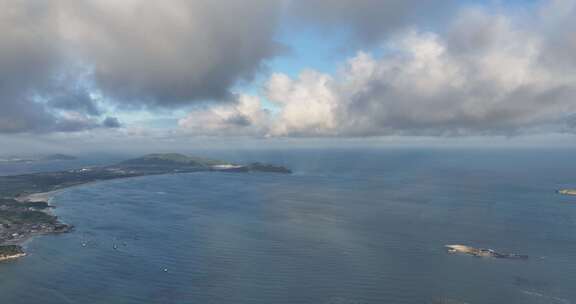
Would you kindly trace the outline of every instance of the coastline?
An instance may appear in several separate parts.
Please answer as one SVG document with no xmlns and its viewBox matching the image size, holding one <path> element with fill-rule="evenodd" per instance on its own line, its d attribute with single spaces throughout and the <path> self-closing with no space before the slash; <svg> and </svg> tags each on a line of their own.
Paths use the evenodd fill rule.
<svg viewBox="0 0 576 304">
<path fill-rule="evenodd" d="M 40 211 L 54 217 L 56 221 L 54 225 L 45 229 L 34 230 L 28 229 L 22 229 L 18 231 L 18 235 L 13 238 L 8 240 L 4 239 L 0 239 L 0 262 L 2 262 L 19 259 L 28 256 L 24 249 L 25 244 L 34 238 L 39 236 L 64 233 L 70 232 L 74 226 L 62 222 L 59 217 L 55 215 L 53 209 L 57 208 L 52 203 L 55 197 L 63 192 L 74 188 L 98 183 L 103 181 L 90 181 L 86 182 L 68 185 L 58 189 L 44 192 L 28 193 L 13 198 L 20 203 L 46 203 L 49 207 Z M 5 249 L 13 246 L 17 247 L 18 252 L 14 254 L 2 254 Z M 143 176 L 128 176 L 114 179 L 114 180 L 139 178 Z"/>
<path fill-rule="evenodd" d="M 42 172 L 8 176 L 0 176 L 0 256 L 22 257 L 24 252 L 21 245 L 33 236 L 70 232 L 73 226 L 60 221 L 53 211 L 54 207 L 50 203 L 56 195 L 70 188 L 104 181 L 167 174 L 178 174 L 200 172 L 264 172 L 290 174 L 290 170 L 284 167 L 260 163 L 239 166 L 225 162 L 188 156 L 179 154 L 152 154 L 108 166 L 95 166 L 52 172 Z"/>
<path fill-rule="evenodd" d="M 24 257 L 28 254 L 24 253 L 19 253 L 19 254 L 3 256 L 0 256 L 0 262 L 2 262 L 14 260 Z"/>
<path fill-rule="evenodd" d="M 56 207 L 51 204 L 55 196 L 75 186 L 72 186 L 56 190 L 45 192 L 32 193 L 16 197 L 15 200 L 21 203 L 46 203 L 49 207 L 41 211 L 42 212 L 55 217 L 55 222 L 53 226 L 51 226 L 35 229 L 26 229 L 20 230 L 14 238 L 10 240 L 5 240 L 0 243 L 0 262 L 16 260 L 27 256 L 27 253 L 23 250 L 26 243 L 35 237 L 44 235 L 70 232 L 72 226 L 60 221 L 58 217 L 54 215 L 52 209 Z M 5 253 L 6 251 L 13 252 L 9 254 Z"/>
<path fill-rule="evenodd" d="M 0 262 L 11 260 L 15 260 L 27 256 L 27 254 L 24 249 L 25 244 L 35 237 L 52 234 L 66 233 L 71 231 L 74 226 L 61 221 L 59 217 L 55 215 L 53 210 L 57 207 L 52 204 L 55 197 L 63 192 L 77 187 L 84 186 L 101 182 L 102 181 L 91 181 L 87 182 L 70 185 L 55 190 L 43 192 L 29 193 L 15 197 L 14 200 L 24 204 L 25 203 L 46 203 L 49 207 L 40 211 L 54 217 L 56 221 L 53 227 L 46 227 L 49 229 L 31 230 L 24 229 L 18 231 L 18 235 L 10 240 L 4 240 L 0 239 Z M 20 250 L 17 254 L 2 256 L 3 248 L 17 246 Z M 136 176 L 132 177 L 122 177 L 117 179 L 128 179 L 140 177 L 141 176 Z"/>
<path fill-rule="evenodd" d="M 9 260 L 13 260 L 26 256 L 26 254 L 20 245 L 6 245 L 6 246 L 2 246 L 2 250 L 0 252 L 0 262 L 9 261 Z"/>
</svg>

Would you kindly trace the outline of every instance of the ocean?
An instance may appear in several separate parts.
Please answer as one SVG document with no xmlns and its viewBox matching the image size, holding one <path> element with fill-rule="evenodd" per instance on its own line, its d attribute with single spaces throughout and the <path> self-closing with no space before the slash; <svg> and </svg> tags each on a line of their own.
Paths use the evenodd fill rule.
<svg viewBox="0 0 576 304">
<path fill-rule="evenodd" d="M 293 175 L 268 174 L 200 173 L 154 176 L 102 182 L 69 189 L 54 197 L 55 211 L 64 222 L 75 225 L 74 233 L 37 237 L 25 244 L 29 256 L 17 261 L 0 264 L 0 303 L 22 304 L 103 303 L 109 304 L 176 303 L 292 304 L 447 303 L 576 303 L 576 197 L 561 196 L 554 192 L 559 188 L 576 187 L 575 150 L 519 149 L 457 149 L 391 148 L 387 149 L 295 150 L 212 152 L 207 156 L 236 161 L 263 161 L 287 166 L 295 170 Z M 497 259 L 447 254 L 445 244 L 462 244 L 531 256 L 528 260 Z M 48 165 L 22 165 L 0 166 L 3 175 L 56 168 Z"/>
</svg>

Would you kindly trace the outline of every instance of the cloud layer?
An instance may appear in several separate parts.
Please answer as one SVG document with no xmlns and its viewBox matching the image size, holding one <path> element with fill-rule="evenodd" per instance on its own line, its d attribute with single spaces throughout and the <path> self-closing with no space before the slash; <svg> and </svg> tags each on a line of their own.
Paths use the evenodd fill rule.
<svg viewBox="0 0 576 304">
<path fill-rule="evenodd" d="M 343 63 L 340 71 L 332 76 L 311 70 L 304 71 L 295 79 L 280 73 L 272 75 L 266 86 L 266 97 L 279 108 L 266 129 L 266 136 L 371 136 L 394 135 L 450 136 L 459 135 L 510 135 L 534 132 L 565 132 L 574 128 L 574 116 L 576 112 L 576 21 L 576 1 L 553 1 L 540 6 L 536 11 L 520 14 L 511 14 L 505 11 L 489 11 L 478 7 L 462 9 L 443 32 L 425 31 L 415 27 L 396 34 L 387 40 L 379 57 L 363 51 Z"/>
<path fill-rule="evenodd" d="M 50 1 L 24 0 L 0 0 L 0 133 L 19 133 L 72 132 L 95 129 L 118 128 L 125 125 L 109 110 L 130 111 L 136 109 L 152 112 L 193 106 L 195 110 L 179 120 L 179 131 L 186 135 L 308 136 L 347 137 L 398 135 L 448 136 L 457 135 L 508 135 L 539 132 L 574 132 L 576 125 L 576 0 L 543 1 L 523 9 L 487 5 L 464 6 L 461 1 L 365 0 L 180 0 L 159 1 L 137 0 L 58 0 Z M 331 74 L 318 72 L 311 67 L 295 77 L 271 70 L 258 97 L 232 91 L 239 84 L 248 83 L 262 72 L 268 60 L 281 55 L 284 47 L 274 40 L 281 23 L 324 30 L 333 29 L 349 34 L 351 45 L 366 48 L 340 64 L 339 72 Z"/>
</svg>

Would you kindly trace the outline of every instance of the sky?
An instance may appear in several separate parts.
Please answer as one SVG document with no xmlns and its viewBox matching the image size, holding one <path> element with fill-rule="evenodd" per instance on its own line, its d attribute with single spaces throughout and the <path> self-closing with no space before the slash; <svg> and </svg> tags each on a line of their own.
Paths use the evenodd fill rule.
<svg viewBox="0 0 576 304">
<path fill-rule="evenodd" d="M 186 147 L 274 147 L 371 145 L 375 146 L 424 144 L 473 146 L 496 145 L 526 146 L 576 145 L 576 0 L 457 1 L 453 0 L 420 1 L 414 0 L 174 0 L 158 1 L 136 0 L 0 0 L 0 146 L 5 153 L 35 150 L 66 150 L 179 149 Z"/>
</svg>

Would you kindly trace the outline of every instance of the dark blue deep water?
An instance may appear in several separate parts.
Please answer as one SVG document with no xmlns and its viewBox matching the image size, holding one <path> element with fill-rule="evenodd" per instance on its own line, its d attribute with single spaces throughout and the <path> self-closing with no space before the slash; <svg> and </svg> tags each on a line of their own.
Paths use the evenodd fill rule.
<svg viewBox="0 0 576 304">
<path fill-rule="evenodd" d="M 316 150 L 220 153 L 208 155 L 241 161 L 262 160 L 289 166 L 296 172 L 292 175 L 204 173 L 158 176 L 104 182 L 70 189 L 58 195 L 53 201 L 62 220 L 77 227 L 75 232 L 64 235 L 39 237 L 27 243 L 28 257 L 15 262 L 0 264 L 0 303 L 60 304 L 65 303 L 232 303 L 236 304 L 329 303 L 347 304 L 374 303 L 432 303 L 433 299 L 448 298 L 467 303 L 576 303 L 576 197 L 557 196 L 555 189 L 576 186 L 576 152 L 565 150 L 454 150 L 390 149 L 386 150 Z M 480 258 L 447 254 L 442 246 L 457 243 L 530 255 L 527 261 Z"/>
</svg>

